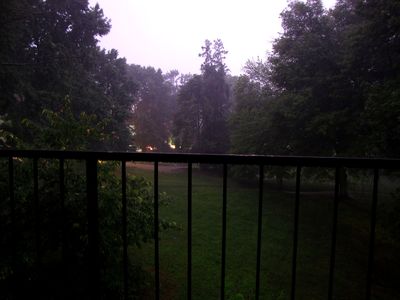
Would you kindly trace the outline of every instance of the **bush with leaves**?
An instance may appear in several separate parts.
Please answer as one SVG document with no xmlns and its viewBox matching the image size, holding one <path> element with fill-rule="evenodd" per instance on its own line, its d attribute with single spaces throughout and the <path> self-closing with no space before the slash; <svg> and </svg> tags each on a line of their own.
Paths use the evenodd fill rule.
<svg viewBox="0 0 400 300">
<path fill-rule="evenodd" d="M 7 119 L 7 115 L 0 115 L 0 149 L 5 148 L 14 140 L 15 140 L 15 136 L 8 130 L 11 126 L 12 125 L 11 121 Z"/>
<path fill-rule="evenodd" d="M 0 294 L 10 299 L 23 299 L 39 291 L 41 299 L 85 298 L 88 279 L 87 267 L 88 249 L 85 166 L 83 161 L 66 160 L 64 165 L 65 181 L 65 196 L 63 202 L 60 196 L 59 165 L 58 160 L 38 159 L 38 206 L 35 206 L 32 159 L 13 158 L 14 172 L 15 220 L 12 220 L 10 196 L 8 185 L 8 160 L 0 160 L 0 194 L 7 196 L 0 203 L 0 230 L 3 234 L 0 238 Z M 99 203 L 101 282 L 99 289 L 102 298 L 117 299 L 122 298 L 123 286 L 122 257 L 122 203 L 121 178 L 118 171 L 119 163 L 99 161 L 98 166 L 98 187 Z M 108 138 L 101 130 L 105 124 L 97 122 L 96 116 L 81 114 L 77 120 L 72 113 L 67 99 L 63 108 L 58 112 L 43 110 L 42 125 L 27 120 L 23 121 L 24 125 L 31 130 L 35 142 L 32 146 L 16 141 L 18 148 L 31 149 L 85 150 L 90 143 L 99 142 Z M 153 191 L 150 183 L 143 178 L 127 175 L 128 245 L 137 246 L 154 238 Z M 129 294 L 131 299 L 139 298 L 146 276 L 138 263 L 129 262 Z M 161 220 L 160 228 L 169 228 L 174 224 Z M 12 282 L 17 282 L 19 289 L 13 290 Z M 161 195 L 160 204 L 166 203 L 166 197 Z M 37 228 L 39 235 L 35 234 Z"/>
</svg>

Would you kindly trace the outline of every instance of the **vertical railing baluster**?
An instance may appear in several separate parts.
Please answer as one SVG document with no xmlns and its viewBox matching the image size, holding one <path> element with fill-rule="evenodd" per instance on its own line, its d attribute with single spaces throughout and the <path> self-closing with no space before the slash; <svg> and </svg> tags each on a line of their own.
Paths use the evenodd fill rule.
<svg viewBox="0 0 400 300">
<path fill-rule="evenodd" d="M 256 273 L 256 284 L 255 299 L 257 300 L 259 299 L 260 289 L 260 277 L 261 255 L 261 248 L 262 226 L 262 207 L 263 197 L 264 175 L 264 166 L 260 164 L 259 169 L 259 189 L 258 210 L 258 220 L 257 241 L 257 252 Z"/>
<path fill-rule="evenodd" d="M 59 158 L 59 182 L 60 204 L 60 219 L 61 241 L 61 247 L 64 272 L 65 273 L 65 269 L 67 265 L 66 252 L 66 220 L 65 199 L 65 173 L 64 164 L 65 162 L 63 158 Z"/>
<path fill-rule="evenodd" d="M 36 257 L 37 271 L 41 270 L 40 269 L 41 260 L 40 229 L 40 222 L 39 201 L 39 193 L 38 188 L 39 190 L 38 177 L 38 159 L 34 157 L 33 161 L 33 165 L 34 187 L 34 205 L 35 227 L 35 237 Z"/>
<path fill-rule="evenodd" d="M 187 276 L 187 299 L 190 300 L 192 299 L 192 164 L 190 161 L 188 164 L 188 208 L 187 206 L 188 212 L 188 220 L 187 218 L 188 225 L 187 223 L 188 229 L 188 241 L 187 249 L 188 247 Z"/>
<path fill-rule="evenodd" d="M 99 275 L 99 223 L 98 200 L 98 196 L 97 159 L 87 159 L 86 164 L 87 197 L 88 233 L 88 254 L 89 270 L 88 274 L 89 278 L 89 299 L 99 299 L 100 280 Z"/>
<path fill-rule="evenodd" d="M 160 287 L 159 266 L 159 202 L 158 179 L 159 181 L 158 174 L 158 161 L 155 161 L 154 164 L 154 228 L 155 250 L 155 300 L 159 300 L 160 296 Z"/>
<path fill-rule="evenodd" d="M 41 257 L 40 232 L 40 224 L 39 207 L 38 176 L 38 158 L 34 158 L 33 161 L 33 202 L 34 220 L 35 240 L 36 260 L 35 265 L 36 263 L 36 277 L 40 280 L 41 261 Z M 40 282 L 36 282 L 35 287 L 36 297 L 40 299 L 41 287 Z"/>
<path fill-rule="evenodd" d="M 368 259 L 367 280 L 367 285 L 366 298 L 367 300 L 371 299 L 372 274 L 373 270 L 374 253 L 375 239 L 376 218 L 377 210 L 378 191 L 379 175 L 379 170 L 374 168 L 373 189 L 373 196 L 371 208 L 371 219 L 370 228 L 369 251 Z"/>
<path fill-rule="evenodd" d="M 340 191 L 340 169 L 338 166 L 335 170 L 335 180 L 334 203 L 333 215 L 332 226 L 332 230 L 331 249 L 330 266 L 329 273 L 328 300 L 332 299 L 333 295 L 333 289 L 334 271 L 335 267 L 336 249 L 337 232 L 338 214 L 339 195 Z"/>
<path fill-rule="evenodd" d="M 222 220 L 222 241 L 221 274 L 221 290 L 220 292 L 221 296 L 221 300 L 225 300 L 225 284 L 226 262 L 226 230 L 227 216 L 226 218 L 227 210 L 227 166 L 226 162 L 223 166 L 223 199 Z"/>
<path fill-rule="evenodd" d="M 15 214 L 16 207 L 14 195 L 14 169 L 13 158 L 9 157 L 8 163 L 9 171 L 9 194 L 10 202 L 11 222 L 11 226 L 12 234 L 11 236 L 12 240 L 11 246 L 12 248 L 13 258 L 15 261 L 15 251 L 16 247 L 15 232 L 15 228 L 16 224 L 15 223 L 16 219 Z"/>
<path fill-rule="evenodd" d="M 8 161 L 9 173 L 9 194 L 10 202 L 11 224 L 11 244 L 12 258 L 11 256 L 12 262 L 12 270 L 15 274 L 16 270 L 16 263 L 17 255 L 16 253 L 17 249 L 16 244 L 17 239 L 16 234 L 16 217 L 15 215 L 16 211 L 16 207 L 14 189 L 14 169 L 13 158 L 9 157 Z M 16 281 L 15 276 L 13 276 L 12 281 L 12 292 L 15 293 L 16 291 Z"/>
<path fill-rule="evenodd" d="M 127 300 L 128 298 L 128 250 L 127 227 L 127 208 L 126 185 L 126 161 L 121 161 L 121 174 L 122 196 L 122 230 L 123 252 L 123 271 L 124 287 L 123 285 L 124 293 L 124 299 Z"/>
<path fill-rule="evenodd" d="M 297 261 L 298 236 L 298 232 L 299 212 L 300 190 L 301 176 L 301 167 L 297 165 L 296 174 L 296 188 L 295 199 L 294 222 L 294 226 L 293 243 L 292 266 L 292 271 L 291 294 L 291 300 L 295 299 L 296 283 Z"/>
</svg>

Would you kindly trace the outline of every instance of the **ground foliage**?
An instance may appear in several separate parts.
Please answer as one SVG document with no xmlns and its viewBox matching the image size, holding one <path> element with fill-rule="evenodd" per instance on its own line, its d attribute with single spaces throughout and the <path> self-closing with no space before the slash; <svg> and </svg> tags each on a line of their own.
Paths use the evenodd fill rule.
<svg viewBox="0 0 400 300">
<path fill-rule="evenodd" d="M 23 299 L 33 293 L 42 299 L 67 298 L 82 299 L 87 296 L 87 258 L 88 253 L 85 167 L 84 162 L 69 160 L 65 161 L 65 199 L 60 198 L 59 161 L 43 159 L 38 160 L 38 206 L 36 206 L 33 184 L 33 160 L 16 158 L 13 161 L 14 169 L 14 209 L 10 198 L 7 160 L 1 160 L 1 194 L 7 197 L 1 203 L 1 232 L 6 233 L 1 235 L 0 286 L 2 295 L 16 299 Z M 112 162 L 98 162 L 98 188 L 99 198 L 101 285 L 100 294 L 107 299 L 119 299 L 123 293 L 122 253 L 122 205 L 121 178 L 117 172 L 120 163 Z M 98 142 L 111 138 L 101 130 L 108 124 L 98 121 L 96 116 L 82 113 L 77 120 L 73 115 L 69 101 L 66 101 L 60 113 L 49 110 L 43 110 L 42 123 L 48 126 L 39 125 L 31 121 L 24 120 L 23 124 L 36 133 L 35 145 L 15 140 L 20 149 L 41 148 L 63 150 L 86 150 L 92 139 Z M 128 242 L 131 247 L 138 247 L 154 238 L 153 192 L 151 184 L 145 179 L 135 176 L 127 176 Z M 140 263 L 129 261 L 129 294 L 132 299 L 140 296 L 146 286 L 147 276 L 141 268 Z M 173 227 L 173 223 L 161 220 L 160 228 L 165 229 Z M 160 205 L 166 204 L 167 197 L 161 193 Z M 16 283 L 19 288 L 14 291 L 12 283 Z M 36 237 L 36 229 L 40 234 Z"/>
</svg>

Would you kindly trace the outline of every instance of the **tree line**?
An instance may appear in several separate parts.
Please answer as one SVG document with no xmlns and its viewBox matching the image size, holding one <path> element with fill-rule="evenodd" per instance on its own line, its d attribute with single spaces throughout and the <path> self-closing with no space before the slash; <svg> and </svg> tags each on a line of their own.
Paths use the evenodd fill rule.
<svg viewBox="0 0 400 300">
<path fill-rule="evenodd" d="M 399 113 L 400 45 L 400 5 L 398 1 L 365 1 L 339 0 L 333 9 L 326 11 L 319 0 L 309 0 L 305 2 L 294 1 L 281 13 L 283 32 L 274 42 L 272 51 L 265 61 L 260 60 L 249 62 L 246 67 L 246 74 L 240 77 L 235 87 L 235 107 L 232 116 L 232 151 L 242 153 L 247 152 L 265 154 L 336 156 L 391 157 L 398 157 L 400 144 L 399 137 L 400 124 L 398 118 Z"/>
<path fill-rule="evenodd" d="M 264 60 L 247 61 L 242 76 L 231 76 L 224 60 L 227 53 L 221 40 L 205 41 L 200 55 L 203 59 L 201 74 L 181 74 L 175 69 L 164 74 L 160 69 L 129 64 L 114 50 L 107 51 L 99 47 L 98 39 L 109 32 L 111 25 L 99 6 L 89 7 L 87 1 L 37 1 L 1 2 L 0 94 L 2 146 L 15 146 L 15 138 L 32 141 L 35 135 L 20 121 L 26 119 L 41 125 L 44 121 L 42 110 L 60 111 L 67 100 L 75 117 L 84 112 L 103 121 L 103 131 L 108 138 L 90 144 L 93 149 L 116 150 L 144 150 L 171 151 L 171 145 L 175 145 L 175 151 L 209 153 L 237 153 L 299 155 L 397 157 L 400 149 L 399 94 L 400 3 L 393 0 L 339 0 L 331 10 L 324 9 L 321 0 L 291 1 L 281 15 L 283 32 L 273 42 L 272 50 Z"/>
<path fill-rule="evenodd" d="M 218 73 L 218 63 L 213 63 L 211 58 L 205 57 L 201 76 L 195 77 L 182 88 L 178 96 L 178 113 L 175 123 L 175 140 L 182 151 L 223 153 L 227 151 L 234 153 L 293 155 L 386 157 L 398 157 L 400 144 L 399 137 L 400 123 L 398 119 L 400 104 L 399 94 L 400 66 L 400 5 L 398 1 L 371 1 L 339 0 L 331 10 L 325 10 L 320 0 L 309 0 L 305 2 L 292 1 L 281 15 L 283 31 L 273 43 L 272 51 L 265 60 L 248 61 L 245 67 L 245 73 L 232 81 L 232 93 L 229 98 L 223 91 L 228 90 L 226 74 Z M 207 83 L 211 69 L 223 78 L 218 89 L 213 87 L 219 80 L 213 79 Z M 230 140 L 206 135 L 208 123 L 212 128 L 213 133 L 220 132 L 223 137 L 230 136 Z M 218 118 L 220 125 L 210 120 L 224 107 Z M 217 148 L 209 146 L 213 141 L 225 143 Z M 218 40 L 214 52 L 215 57 L 224 58 L 218 53 Z M 207 103 L 213 103 L 211 111 L 207 112 Z M 206 41 L 205 49 L 211 45 Z M 203 149 L 198 143 L 203 143 Z"/>
<path fill-rule="evenodd" d="M 82 114 L 95 118 L 101 126 L 101 135 L 91 140 L 90 135 L 84 135 L 88 140 L 85 149 L 131 151 L 151 145 L 161 151 L 165 150 L 171 126 L 170 116 L 173 110 L 177 85 L 177 70 L 163 74 L 161 70 L 127 63 L 125 59 L 120 57 L 115 49 L 107 51 L 99 46 L 99 38 L 107 34 L 111 27 L 111 21 L 105 17 L 101 8 L 97 5 L 90 7 L 88 1 L 83 0 L 31 1 L 1 1 L 0 9 L 0 147 L 22 148 L 24 143 L 36 148 L 80 150 L 81 143 L 57 145 L 52 140 L 42 141 L 40 145 L 34 142 L 42 138 L 37 136 L 39 131 L 32 131 L 32 126 L 25 126 L 29 123 L 44 128 L 51 126 L 44 114 L 50 112 L 63 114 L 67 102 L 73 117 L 79 119 Z"/>
</svg>

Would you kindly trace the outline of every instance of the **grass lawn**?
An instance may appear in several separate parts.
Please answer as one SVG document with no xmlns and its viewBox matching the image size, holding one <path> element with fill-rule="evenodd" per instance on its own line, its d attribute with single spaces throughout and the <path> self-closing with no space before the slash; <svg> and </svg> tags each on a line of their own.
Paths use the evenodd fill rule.
<svg viewBox="0 0 400 300">
<path fill-rule="evenodd" d="M 332 185 L 319 186 L 319 192 L 309 192 L 316 190 L 305 184 L 300 200 L 299 233 L 296 299 L 327 299 L 332 224 L 333 190 Z M 193 299 L 219 299 L 222 226 L 222 177 L 217 175 L 194 169 L 193 174 L 193 268 L 192 294 Z M 258 193 L 256 183 L 241 184 L 229 178 L 228 183 L 226 293 L 226 299 L 254 299 L 255 286 L 257 221 Z M 261 279 L 261 299 L 290 299 L 294 207 L 294 185 L 286 185 L 283 192 L 275 190 L 271 184 L 266 183 L 264 188 Z M 358 200 L 347 200 L 340 203 L 334 288 L 334 299 L 365 299 L 368 249 L 370 193 L 359 193 Z M 161 233 L 160 254 L 161 299 L 186 299 L 187 225 L 187 176 L 186 169 L 177 169 L 166 172 L 160 169 L 159 185 L 160 192 L 166 192 L 171 198 L 169 205 L 160 208 L 160 217 L 177 222 L 180 230 L 169 230 Z M 381 244 L 378 229 L 377 244 L 377 264 L 373 294 L 375 299 L 400 299 L 396 281 L 399 277 L 398 257 L 396 250 L 389 250 Z M 132 258 L 141 261 L 144 268 L 150 272 L 154 272 L 154 244 L 150 243 L 139 249 L 131 249 Z M 152 180 L 153 170 L 130 167 L 129 172 Z"/>
</svg>

